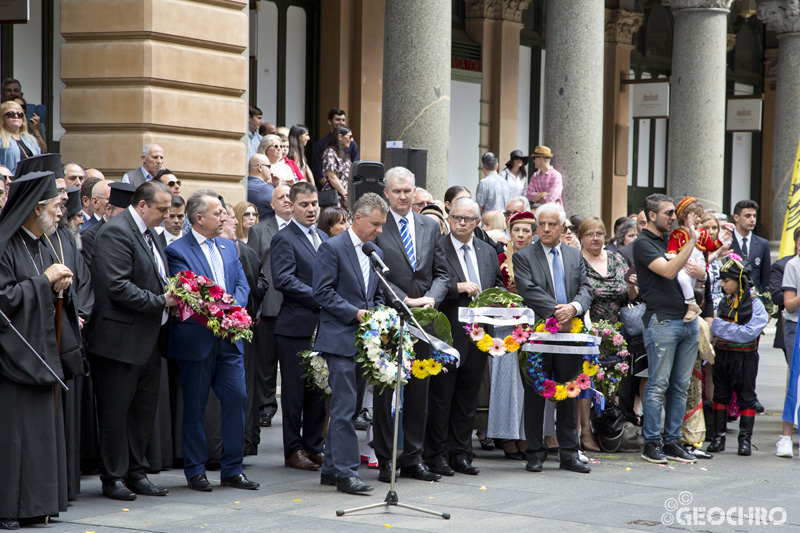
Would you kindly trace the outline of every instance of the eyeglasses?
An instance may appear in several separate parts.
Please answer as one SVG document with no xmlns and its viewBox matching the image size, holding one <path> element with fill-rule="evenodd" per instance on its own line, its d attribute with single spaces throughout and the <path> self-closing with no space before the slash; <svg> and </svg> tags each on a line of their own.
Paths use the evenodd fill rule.
<svg viewBox="0 0 800 533">
<path fill-rule="evenodd" d="M 416 202 L 411 205 L 415 207 L 422 208 L 429 204 L 428 203 L 427 201 L 424 201 L 420 202 Z"/>
<path fill-rule="evenodd" d="M 665 211 L 663 214 L 670 217 L 674 215 L 675 213 L 675 209 L 672 209 Z"/>
<path fill-rule="evenodd" d="M 258 217 L 257 213 L 250 212 L 246 212 L 241 215 L 244 217 L 251 217 L 258 218 Z"/>
<path fill-rule="evenodd" d="M 169 181 L 167 184 L 168 187 L 173 187 L 176 185 L 180 186 L 181 185 L 181 181 L 180 180 L 177 180 L 173 181 Z"/>
<path fill-rule="evenodd" d="M 451 215 L 450 218 L 457 222 L 471 223 L 477 221 L 479 217 L 471 217 L 465 216 Z"/>
<path fill-rule="evenodd" d="M 593 233 L 587 233 L 583 236 L 590 238 L 588 239 L 600 238 L 602 238 L 601 239 L 605 237 L 605 233 L 603 232 L 595 232 Z"/>
<path fill-rule="evenodd" d="M 25 116 L 23 112 L 18 112 L 10 111 L 6 113 L 5 112 L 5 117 L 10 118 L 22 118 Z"/>
<path fill-rule="evenodd" d="M 521 212 L 522 211 L 504 211 L 504 213 L 503 213 L 505 218 L 508 218 L 512 216 Z"/>
</svg>

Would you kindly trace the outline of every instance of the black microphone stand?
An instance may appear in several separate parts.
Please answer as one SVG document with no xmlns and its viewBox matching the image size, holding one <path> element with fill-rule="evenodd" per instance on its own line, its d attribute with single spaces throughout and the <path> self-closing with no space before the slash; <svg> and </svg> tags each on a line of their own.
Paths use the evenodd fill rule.
<svg viewBox="0 0 800 533">
<path fill-rule="evenodd" d="M 3 327 L 8 326 L 24 344 L 30 352 L 34 354 L 46 369 L 57 381 L 64 391 L 70 391 L 67 386 L 57 374 L 42 357 L 29 343 L 24 337 L 16 328 L 6 314 L 0 309 L 0 317 Z"/>
<path fill-rule="evenodd" d="M 424 331 L 406 304 L 400 299 L 382 274 L 381 269 L 371 260 L 372 268 L 379 278 L 389 298 L 390 306 L 398 311 L 400 322 L 396 352 L 397 364 L 397 372 L 395 386 L 395 406 L 392 457 L 392 468 L 390 488 L 384 501 L 370 505 L 344 510 L 337 510 L 335 515 L 340 516 L 351 513 L 382 507 L 393 506 L 441 517 L 450 520 L 450 513 L 441 513 L 405 504 L 399 502 L 396 490 L 396 470 L 398 431 L 401 405 L 400 394 L 404 355 L 403 344 L 403 332 L 407 319 L 415 323 L 417 327 L 426 337 L 430 344 L 430 339 Z"/>
</svg>

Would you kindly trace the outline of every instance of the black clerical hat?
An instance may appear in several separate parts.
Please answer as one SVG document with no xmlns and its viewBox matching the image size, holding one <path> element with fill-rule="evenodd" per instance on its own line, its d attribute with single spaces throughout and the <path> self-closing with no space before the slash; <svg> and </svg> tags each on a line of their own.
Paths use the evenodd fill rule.
<svg viewBox="0 0 800 533">
<path fill-rule="evenodd" d="M 25 159 L 18 162 L 15 172 L 15 180 L 21 176 L 34 172 L 52 172 L 57 179 L 64 178 L 63 169 L 61 163 L 61 154 L 43 154 Z"/>
<path fill-rule="evenodd" d="M 109 184 L 110 189 L 109 202 L 112 206 L 124 209 L 131 205 L 131 198 L 137 187 L 128 183 L 113 182 Z"/>
<path fill-rule="evenodd" d="M 10 186 L 7 201 L 0 215 L 0 258 L 3 254 L 8 240 L 17 233 L 34 209 L 38 202 L 59 196 L 53 172 L 33 172 L 14 180 Z"/>
<path fill-rule="evenodd" d="M 67 187 L 68 198 L 64 214 L 66 220 L 80 213 L 82 206 L 80 194 L 81 188 L 79 187 Z"/>
</svg>

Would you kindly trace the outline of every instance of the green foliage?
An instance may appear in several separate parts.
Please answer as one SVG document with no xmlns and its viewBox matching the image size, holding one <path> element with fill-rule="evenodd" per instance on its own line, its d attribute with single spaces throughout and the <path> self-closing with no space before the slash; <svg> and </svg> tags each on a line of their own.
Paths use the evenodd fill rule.
<svg viewBox="0 0 800 533">
<path fill-rule="evenodd" d="M 414 316 L 422 327 L 432 324 L 435 336 L 452 347 L 453 340 L 450 322 L 444 314 L 433 308 L 416 308 L 411 310 Z"/>
<path fill-rule="evenodd" d="M 524 307 L 523 300 L 521 296 L 511 293 L 506 290 L 497 288 L 490 288 L 483 291 L 474 298 L 468 307 L 474 308 L 485 307 L 496 307 L 503 308 Z"/>
</svg>

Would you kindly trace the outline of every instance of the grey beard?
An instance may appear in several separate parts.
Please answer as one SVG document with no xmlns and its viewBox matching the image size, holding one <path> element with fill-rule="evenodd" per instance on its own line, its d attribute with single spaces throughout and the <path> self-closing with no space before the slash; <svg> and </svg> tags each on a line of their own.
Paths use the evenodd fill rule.
<svg viewBox="0 0 800 533">
<path fill-rule="evenodd" d="M 56 232 L 57 226 L 55 219 L 49 215 L 45 209 L 37 219 L 40 226 L 44 234 L 49 236 Z"/>
<path fill-rule="evenodd" d="M 82 241 L 79 229 L 78 227 L 72 224 L 68 224 L 67 226 L 75 241 L 77 250 L 80 251 L 82 250 Z"/>
</svg>

